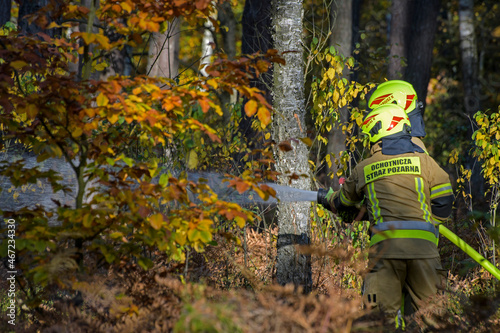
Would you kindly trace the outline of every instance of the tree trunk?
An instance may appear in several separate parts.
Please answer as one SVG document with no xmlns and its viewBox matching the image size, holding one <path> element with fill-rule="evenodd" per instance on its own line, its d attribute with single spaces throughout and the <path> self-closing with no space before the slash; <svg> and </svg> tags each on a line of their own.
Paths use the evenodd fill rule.
<svg viewBox="0 0 500 333">
<path fill-rule="evenodd" d="M 343 1 L 332 1 L 331 14 L 333 25 L 332 33 L 329 44 L 333 46 L 343 55 L 349 58 L 352 54 L 352 49 L 353 33 L 352 29 L 353 19 L 353 0 L 347 0 Z M 349 111 L 346 105 L 339 110 L 339 121 L 333 124 L 331 131 L 327 135 L 328 141 L 326 153 L 338 157 L 339 152 L 346 150 L 345 142 L 346 136 L 341 129 L 343 124 L 347 123 L 349 119 Z M 329 186 L 335 190 L 339 190 L 339 183 L 337 173 L 338 167 L 336 163 L 332 163 L 332 166 L 329 171 L 331 175 Z M 349 70 L 346 66 L 343 71 L 343 76 L 349 80 L 350 76 Z"/>
<path fill-rule="evenodd" d="M 310 190 L 311 186 L 310 178 L 304 177 L 289 182 L 288 174 L 309 174 L 308 155 L 308 147 L 298 139 L 306 136 L 305 129 L 305 111 L 304 73 L 303 50 L 302 46 L 303 20 L 303 5 L 302 0 L 273 0 L 273 8 L 272 23 L 274 30 L 273 36 L 275 47 L 285 57 L 286 65 L 275 65 L 274 71 L 273 104 L 275 112 L 274 117 L 274 137 L 277 142 L 288 141 L 293 149 L 289 151 L 276 150 L 276 163 L 277 171 L 282 172 L 279 183 L 301 189 Z M 296 287 L 301 286 L 304 292 L 308 292 L 312 289 L 311 266 L 310 256 L 301 254 L 297 245 L 310 245 L 310 224 L 309 219 L 310 203 L 287 203 L 283 202 L 278 205 L 278 224 L 279 230 L 277 246 L 277 282 L 282 285 L 293 283 Z"/>
<path fill-rule="evenodd" d="M 147 71 L 148 76 L 155 77 L 159 77 L 174 78 L 178 75 L 179 65 L 180 32 L 180 19 L 176 19 L 169 23 L 166 33 L 153 33 L 149 45 Z"/>
<path fill-rule="evenodd" d="M 225 28 L 221 29 L 222 42 L 223 52 L 227 55 L 229 59 L 234 59 L 236 52 L 236 26 L 237 24 L 235 16 L 232 9 L 231 2 L 227 1 L 221 4 L 218 11 L 218 20 L 220 21 L 220 25 Z"/>
<path fill-rule="evenodd" d="M 10 19 L 11 15 L 10 15 L 12 0 L 0 0 L 0 26 L 2 26 L 8 22 L 10 21 Z"/>
<path fill-rule="evenodd" d="M 410 1 L 399 1 L 393 0 L 391 8 L 391 21 L 389 26 L 390 46 L 387 77 L 389 80 L 400 79 L 404 76 L 404 67 L 402 61 L 407 58 L 406 49 L 405 47 L 411 21 L 410 10 Z"/>
<path fill-rule="evenodd" d="M 61 35 L 62 29 L 58 28 L 54 28 L 47 30 L 42 29 L 36 22 L 30 23 L 26 18 L 27 14 L 28 15 L 34 14 L 47 5 L 51 2 L 48 0 L 23 0 L 19 2 L 18 20 L 18 26 L 20 30 L 23 34 L 28 35 L 33 35 L 42 32 L 52 37 L 59 36 Z M 51 21 L 55 21 L 56 23 L 60 23 L 58 19 L 59 18 L 47 17 L 40 20 Z M 46 15 L 50 17 L 51 13 L 48 13 Z M 56 7 L 58 4 L 56 1 Z"/>
<path fill-rule="evenodd" d="M 417 94 L 419 100 L 423 102 L 425 108 L 427 89 L 429 82 L 431 73 L 432 57 L 435 36 L 437 29 L 438 20 L 437 19 L 441 4 L 441 0 L 414 0 L 411 7 L 409 16 L 410 32 L 407 43 L 407 55 L 408 65 L 405 72 L 405 80 L 412 84 Z"/>
<path fill-rule="evenodd" d="M 246 0 L 242 17 L 242 54 L 252 54 L 258 52 L 265 53 L 272 47 L 271 24 L 271 0 Z M 248 142 L 251 149 L 262 148 L 262 143 L 258 138 L 258 134 L 251 126 L 252 122 L 252 118 L 247 116 L 243 111 L 239 127 L 240 132 L 244 135 Z M 272 103 L 271 91 L 272 81 L 272 69 L 266 73 L 264 73 L 258 78 L 251 81 L 251 86 L 256 87 L 263 92 L 266 99 L 269 103 Z"/>
<path fill-rule="evenodd" d="M 464 91 L 464 107 L 466 112 L 468 127 L 467 136 L 470 140 L 470 145 L 466 150 L 470 153 L 472 146 L 472 135 L 476 127 L 473 115 L 481 109 L 480 100 L 480 84 L 478 78 L 479 71 L 478 62 L 477 47 L 474 24 L 473 0 L 459 0 L 459 21 L 460 45 L 462 68 L 462 79 Z M 471 179 L 471 194 L 473 198 L 482 198 L 484 191 L 484 182 L 477 159 L 467 152 L 465 166 L 466 168 L 472 170 Z"/>
<path fill-rule="evenodd" d="M 222 46 L 222 51 L 227 55 L 228 59 L 233 59 L 236 55 L 236 19 L 232 9 L 231 1 L 226 1 L 221 4 L 218 9 L 217 16 L 221 26 Z M 221 91 L 219 96 L 224 117 L 224 124 L 228 124 L 230 121 L 232 106 L 236 103 L 237 94 L 234 91 L 231 95 L 228 91 Z"/>
<path fill-rule="evenodd" d="M 201 59 L 200 64 L 201 70 L 201 74 L 208 77 L 208 74 L 205 69 L 211 62 L 211 57 L 213 54 L 215 40 L 214 39 L 214 29 L 213 25 L 211 21 L 207 19 L 204 25 L 204 32 L 202 40 L 201 51 Z"/>
<path fill-rule="evenodd" d="M 41 31 L 40 27 L 33 23 L 29 23 L 25 18 L 25 16 L 35 13 L 46 5 L 46 0 L 32 0 L 28 1 L 24 0 L 20 1 L 18 17 L 19 17 L 18 23 L 20 30 L 24 33 L 29 35 L 37 33 Z"/>
</svg>

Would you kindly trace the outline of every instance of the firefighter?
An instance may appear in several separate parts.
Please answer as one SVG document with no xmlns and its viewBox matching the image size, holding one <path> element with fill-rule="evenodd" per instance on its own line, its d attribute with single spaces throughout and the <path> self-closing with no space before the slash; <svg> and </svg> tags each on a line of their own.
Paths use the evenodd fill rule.
<svg viewBox="0 0 500 333">
<path fill-rule="evenodd" d="M 369 109 L 374 109 L 382 105 L 393 103 L 403 107 L 409 118 L 412 129 L 411 133 L 412 141 L 427 152 L 425 145 L 422 140 L 426 136 L 425 127 L 423 120 L 423 103 L 418 100 L 417 94 L 412 85 L 408 82 L 400 80 L 390 80 L 378 85 L 376 89 L 371 95 L 368 103 Z M 403 290 L 404 299 L 402 305 L 402 313 L 407 316 L 414 314 L 410 303 L 411 298 L 406 290 Z"/>
<path fill-rule="evenodd" d="M 370 270 L 364 278 L 363 296 L 367 305 L 383 312 L 389 322 L 397 327 L 403 323 L 398 320 L 398 313 L 401 307 L 402 293 L 404 287 L 410 293 L 412 306 L 416 311 L 427 298 L 436 294 L 445 277 L 437 247 L 439 233 L 438 224 L 451 214 L 454 197 L 448 174 L 419 146 L 412 142 L 410 121 L 404 109 L 396 104 L 389 103 L 376 108 L 365 117 L 361 127 L 362 132 L 368 136 L 371 143 L 370 157 L 360 162 L 354 169 L 340 190 L 336 192 L 323 190 L 318 191 L 318 202 L 335 213 L 364 202 L 367 207 L 371 228 L 369 263 Z"/>
<path fill-rule="evenodd" d="M 415 143 L 425 150 L 426 150 L 425 146 L 422 140 L 426 135 L 424 122 L 423 121 L 423 103 L 418 100 L 417 94 L 412 85 L 406 81 L 398 80 L 390 80 L 378 85 L 375 91 L 372 93 L 368 102 L 368 107 L 373 110 L 380 106 L 387 104 L 396 104 L 403 108 L 407 114 L 409 118 L 412 130 L 411 132 L 412 140 Z"/>
</svg>

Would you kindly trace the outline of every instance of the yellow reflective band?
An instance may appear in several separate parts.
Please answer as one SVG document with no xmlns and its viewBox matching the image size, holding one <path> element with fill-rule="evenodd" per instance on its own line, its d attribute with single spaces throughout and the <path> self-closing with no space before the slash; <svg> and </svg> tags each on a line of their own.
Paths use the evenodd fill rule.
<svg viewBox="0 0 500 333">
<path fill-rule="evenodd" d="M 453 194 L 453 192 L 452 187 L 450 183 L 446 183 L 438 186 L 433 187 L 431 190 L 431 194 L 430 198 L 432 199 L 437 196 L 441 196 L 445 194 L 449 194 L 447 195 Z"/>
<path fill-rule="evenodd" d="M 382 222 L 381 211 L 380 212 L 379 202 L 376 196 L 373 183 L 370 184 L 369 183 L 367 187 L 368 191 L 368 198 L 371 204 L 371 205 L 372 214 L 374 222 L 374 226 Z"/>
<path fill-rule="evenodd" d="M 381 161 L 367 165 L 363 169 L 364 171 L 365 183 L 369 183 L 379 178 L 393 175 L 404 174 L 414 174 L 418 175 L 421 173 L 420 158 L 418 157 L 401 157 L 388 160 Z"/>
<path fill-rule="evenodd" d="M 421 239 L 430 241 L 437 246 L 439 239 L 432 232 L 421 230 L 392 230 L 388 231 L 379 232 L 371 236 L 370 243 L 370 247 L 384 240 L 389 239 Z"/>
<path fill-rule="evenodd" d="M 352 201 L 346 198 L 342 190 L 340 190 L 340 200 L 343 205 L 348 206 L 352 206 L 356 204 L 357 202 Z"/>
<path fill-rule="evenodd" d="M 431 215 L 427 205 L 425 196 L 423 179 L 419 177 L 415 177 L 415 184 L 416 190 L 418 194 L 418 199 L 420 203 L 422 211 L 423 211 L 423 217 L 426 222 L 432 222 L 431 219 Z"/>
</svg>

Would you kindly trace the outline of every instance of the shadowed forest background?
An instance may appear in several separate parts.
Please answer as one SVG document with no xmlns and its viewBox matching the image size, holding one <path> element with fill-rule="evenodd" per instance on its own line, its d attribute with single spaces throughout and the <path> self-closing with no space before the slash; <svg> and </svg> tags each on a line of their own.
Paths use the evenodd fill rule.
<svg viewBox="0 0 500 333">
<path fill-rule="evenodd" d="M 338 190 L 340 177 L 348 177 L 352 169 L 369 151 L 369 142 L 357 132 L 373 87 L 387 80 L 400 79 L 412 83 L 424 108 L 427 152 L 450 174 L 456 197 L 453 214 L 445 225 L 497 266 L 499 234 L 500 120 L 500 5 L 495 1 L 421 1 L 214 0 L 123 0 L 0 0 L 0 194 L 1 230 L 0 330 L 18 332 L 378 332 L 384 328 L 383 317 L 365 310 L 361 297 L 362 280 L 367 268 L 369 222 L 352 222 L 352 215 L 334 215 L 315 202 L 281 200 L 273 183 L 307 192 L 329 187 Z M 496 278 L 442 236 L 439 248 L 444 267 L 449 271 L 446 289 L 418 314 L 408 331 L 420 331 L 423 316 L 435 320 L 432 332 L 491 332 L 500 330 L 499 298 Z M 15 283 L 7 279 L 15 271 Z"/>
</svg>

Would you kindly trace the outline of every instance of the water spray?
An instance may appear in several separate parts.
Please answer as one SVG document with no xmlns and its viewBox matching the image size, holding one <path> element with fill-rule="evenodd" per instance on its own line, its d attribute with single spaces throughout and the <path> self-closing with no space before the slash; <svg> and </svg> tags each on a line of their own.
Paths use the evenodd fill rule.
<svg viewBox="0 0 500 333">
<path fill-rule="evenodd" d="M 332 189 L 321 189 L 314 191 L 303 190 L 272 183 L 265 183 L 276 191 L 276 198 L 271 197 L 267 200 L 261 199 L 257 194 L 252 191 L 248 191 L 249 193 L 240 194 L 233 189 L 228 188 L 226 184 L 223 182 L 224 176 L 219 174 L 208 173 L 204 174 L 190 174 L 190 180 L 197 180 L 201 178 L 207 179 L 210 186 L 222 199 L 244 204 L 260 203 L 261 204 L 275 204 L 279 201 L 286 202 L 294 202 L 303 201 L 316 202 L 331 211 L 330 198 L 334 193 Z M 500 281 L 500 270 L 475 250 L 463 240 L 443 225 L 439 225 L 439 232 L 478 263 L 496 278 Z"/>
</svg>

